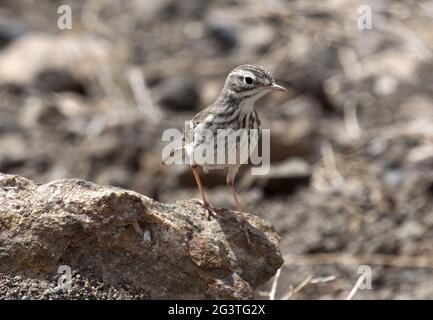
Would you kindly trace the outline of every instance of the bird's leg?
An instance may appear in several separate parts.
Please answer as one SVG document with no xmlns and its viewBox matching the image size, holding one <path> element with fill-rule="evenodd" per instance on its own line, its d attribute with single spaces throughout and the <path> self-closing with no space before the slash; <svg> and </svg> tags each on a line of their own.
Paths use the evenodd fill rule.
<svg viewBox="0 0 433 320">
<path fill-rule="evenodd" d="M 230 167 L 226 180 L 227 185 L 231 192 L 235 202 L 236 207 L 238 211 L 242 211 L 241 208 L 241 206 L 239 200 L 238 200 L 235 188 L 235 176 L 237 172 L 237 168 L 235 169 L 231 169 Z"/>
<path fill-rule="evenodd" d="M 235 176 L 237 172 L 238 168 L 234 168 L 230 168 L 226 179 L 227 185 L 231 191 L 238 211 L 241 211 L 241 208 L 239 200 L 238 200 L 235 188 Z M 251 243 L 250 238 L 250 234 L 246 221 L 245 221 L 241 219 L 236 215 L 235 215 L 237 222 L 241 225 L 245 235 L 245 237 L 248 243 Z"/>
<path fill-rule="evenodd" d="M 203 202 L 203 204 L 208 204 L 207 199 L 203 185 L 201 181 L 199 173 L 196 165 L 193 165 L 192 168 L 193 174 L 194 176 L 199 189 L 200 194 Z"/>
<path fill-rule="evenodd" d="M 202 199 L 202 205 L 204 209 L 208 212 L 209 216 L 216 216 L 214 208 L 208 203 L 205 192 L 204 187 L 201 181 L 199 173 L 196 165 L 192 165 L 192 171 L 199 189 L 200 194 Z"/>
<path fill-rule="evenodd" d="M 240 203 L 237 197 L 236 190 L 235 191 L 234 181 L 231 181 L 227 183 L 229 188 L 230 189 L 235 202 L 236 208 L 238 211 L 242 211 Z"/>
</svg>

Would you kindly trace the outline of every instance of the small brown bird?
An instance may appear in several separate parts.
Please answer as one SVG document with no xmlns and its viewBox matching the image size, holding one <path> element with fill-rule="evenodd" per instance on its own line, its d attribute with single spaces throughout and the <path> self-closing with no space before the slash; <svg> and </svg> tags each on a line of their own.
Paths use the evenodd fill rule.
<svg viewBox="0 0 433 320">
<path fill-rule="evenodd" d="M 249 130 L 254 129 L 260 131 L 261 122 L 254 107 L 255 102 L 266 94 L 274 90 L 287 91 L 284 87 L 276 84 L 271 74 L 262 67 L 255 65 L 240 65 L 231 71 L 228 76 L 222 90 L 214 103 L 194 116 L 192 120 L 188 122 L 184 128 L 182 150 L 177 150 L 185 152 L 189 159 L 194 159 L 193 153 L 199 148 L 207 149 L 205 144 L 216 144 L 216 139 L 196 139 L 193 137 L 205 137 L 210 133 L 216 138 L 218 129 L 231 129 L 235 131 L 241 129 Z M 202 200 L 203 207 L 207 210 L 210 215 L 214 215 L 217 210 L 209 204 L 197 167 L 201 166 L 206 173 L 209 170 L 229 168 L 226 182 L 233 196 L 237 209 L 241 212 L 241 206 L 236 194 L 234 181 L 236 174 L 241 164 L 236 156 L 237 162 L 233 163 L 198 163 L 193 160 L 190 163 Z M 224 152 L 239 151 L 239 146 L 228 146 Z M 250 138 L 250 148 L 255 148 L 257 144 L 257 140 L 252 142 Z M 216 145 L 210 146 L 216 150 Z"/>
</svg>

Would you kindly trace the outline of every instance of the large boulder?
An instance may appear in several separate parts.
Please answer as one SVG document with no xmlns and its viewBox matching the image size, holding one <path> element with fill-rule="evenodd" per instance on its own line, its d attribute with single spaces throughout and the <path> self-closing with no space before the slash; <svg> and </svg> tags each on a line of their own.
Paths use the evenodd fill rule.
<svg viewBox="0 0 433 320">
<path fill-rule="evenodd" d="M 253 298 L 253 289 L 268 280 L 282 264 L 283 260 L 278 245 L 279 238 L 270 224 L 254 215 L 226 210 L 216 218 L 210 218 L 197 200 L 180 201 L 175 204 L 162 204 L 135 192 L 75 179 L 59 180 L 40 186 L 22 177 L 0 174 L 0 272 L 9 276 L 30 277 L 37 279 L 51 279 L 57 274 L 59 266 L 66 265 L 75 270 L 102 280 L 105 285 L 115 287 L 127 285 L 131 290 L 145 292 L 147 298 L 180 299 L 188 298 L 209 299 L 244 299 Z M 249 243 L 240 224 L 240 219 L 245 221 L 250 235 Z"/>
</svg>

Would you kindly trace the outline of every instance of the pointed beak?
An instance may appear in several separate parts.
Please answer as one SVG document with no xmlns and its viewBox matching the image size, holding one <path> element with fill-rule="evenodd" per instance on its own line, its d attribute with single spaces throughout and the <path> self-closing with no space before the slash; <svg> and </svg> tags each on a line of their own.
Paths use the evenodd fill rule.
<svg viewBox="0 0 433 320">
<path fill-rule="evenodd" d="M 270 89 L 274 91 L 287 91 L 287 89 L 282 86 L 275 83 L 274 83 L 270 86 L 269 87 Z"/>
</svg>

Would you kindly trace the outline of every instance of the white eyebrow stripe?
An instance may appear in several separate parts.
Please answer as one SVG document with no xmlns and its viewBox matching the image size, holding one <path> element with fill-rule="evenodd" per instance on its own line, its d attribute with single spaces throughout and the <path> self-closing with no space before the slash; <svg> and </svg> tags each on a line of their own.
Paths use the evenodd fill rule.
<svg viewBox="0 0 433 320">
<path fill-rule="evenodd" d="M 238 71 L 231 73 L 235 75 L 241 75 L 239 76 L 245 77 L 247 76 L 252 78 L 255 79 L 256 79 L 256 76 L 252 73 L 248 71 L 246 71 L 238 70 Z"/>
</svg>

